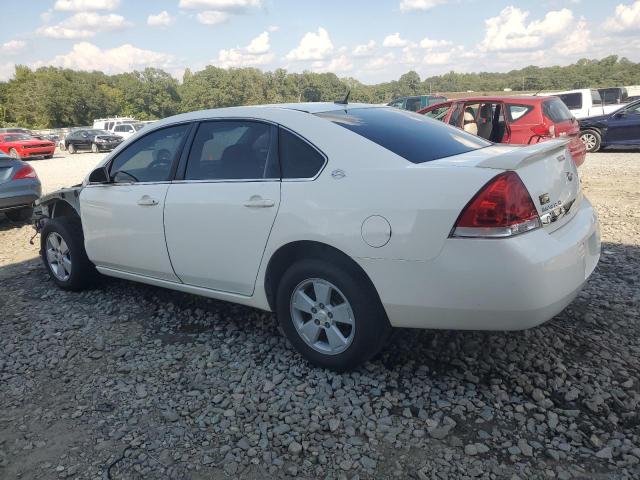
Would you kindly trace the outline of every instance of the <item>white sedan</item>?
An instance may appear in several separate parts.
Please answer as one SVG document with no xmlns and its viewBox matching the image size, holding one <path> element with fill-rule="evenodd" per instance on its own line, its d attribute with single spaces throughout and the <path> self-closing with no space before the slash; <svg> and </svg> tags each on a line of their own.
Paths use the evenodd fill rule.
<svg viewBox="0 0 640 480">
<path fill-rule="evenodd" d="M 230 108 L 187 113 L 159 121 L 117 147 L 81 186 L 56 192 L 41 199 L 38 209 L 42 259 L 54 282 L 64 289 L 82 290 L 99 273 L 274 311 L 291 344 L 313 364 L 337 370 L 354 368 L 380 350 L 392 327 L 491 330 L 525 329 L 549 320 L 573 300 L 595 267 L 601 254 L 597 214 L 581 191 L 577 170 L 563 139 L 525 147 L 497 145 L 426 117 L 394 108 L 355 104 L 313 103 Z"/>
</svg>

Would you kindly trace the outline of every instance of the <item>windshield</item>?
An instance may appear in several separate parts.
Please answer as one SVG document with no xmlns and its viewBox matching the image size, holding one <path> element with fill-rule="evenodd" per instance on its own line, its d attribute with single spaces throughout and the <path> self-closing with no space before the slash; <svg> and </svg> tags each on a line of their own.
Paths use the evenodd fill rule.
<svg viewBox="0 0 640 480">
<path fill-rule="evenodd" d="M 11 142 L 12 141 L 16 141 L 31 140 L 34 138 L 29 135 L 25 134 L 10 134 L 12 135 L 7 135 L 4 137 L 5 141 Z"/>
<path fill-rule="evenodd" d="M 321 113 L 317 115 L 345 128 L 387 149 L 413 163 L 422 163 L 464 153 L 492 145 L 488 141 L 419 114 L 393 108 L 381 108 L 373 107 L 333 111 Z"/>
</svg>

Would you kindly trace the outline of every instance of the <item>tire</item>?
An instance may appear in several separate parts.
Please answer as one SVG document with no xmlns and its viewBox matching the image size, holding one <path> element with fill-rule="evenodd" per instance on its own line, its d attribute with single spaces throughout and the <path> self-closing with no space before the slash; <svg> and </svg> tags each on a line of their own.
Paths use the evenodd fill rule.
<svg viewBox="0 0 640 480">
<path fill-rule="evenodd" d="M 49 159 L 53 158 L 53 154 L 49 155 L 45 155 L 44 158 L 45 159 Z"/>
<path fill-rule="evenodd" d="M 76 217 L 60 217 L 47 221 L 41 232 L 41 248 L 40 252 L 42 260 L 52 280 L 61 288 L 65 290 L 80 291 L 93 286 L 97 278 L 98 274 L 94 266 L 88 258 L 84 246 L 84 238 L 80 219 Z M 56 239 L 59 248 L 55 255 L 50 252 L 51 247 L 56 247 L 56 242 L 49 243 L 50 236 Z M 60 237 L 66 245 L 66 256 Z M 64 260 L 65 256 L 68 263 Z"/>
<path fill-rule="evenodd" d="M 590 153 L 598 151 L 601 147 L 601 136 L 599 132 L 595 130 L 585 130 L 580 133 L 580 138 L 586 147 L 586 151 Z"/>
<path fill-rule="evenodd" d="M 368 360 L 380 350 L 391 332 L 391 328 L 381 303 L 375 290 L 365 278 L 352 267 L 317 259 L 304 259 L 293 264 L 284 274 L 278 286 L 276 300 L 276 312 L 281 326 L 288 339 L 303 357 L 316 366 L 340 372 L 352 369 Z M 315 305 L 312 312 L 303 312 L 293 306 L 292 297 L 306 288 L 308 289 L 308 298 Z M 330 285 L 329 305 L 321 304 L 315 293 L 316 281 L 325 286 Z M 316 337 L 315 347 L 299 333 L 300 324 L 310 328 L 311 335 Z M 334 348 L 330 345 L 328 332 L 334 340 L 342 338 L 335 343 L 342 346 Z M 350 317 L 351 325 L 338 321 L 339 316 L 344 319 Z M 350 312 L 340 301 L 340 297 L 345 300 Z M 335 329 L 339 330 L 343 337 L 336 337 Z M 309 307 L 310 303 L 305 303 L 304 308 Z M 343 346 L 342 339 L 347 339 Z"/>
<path fill-rule="evenodd" d="M 21 158 L 18 153 L 14 148 L 11 148 L 9 151 L 9 156 L 13 157 L 11 158 L 19 159 Z"/>
<path fill-rule="evenodd" d="M 76 153 L 76 149 L 74 145 L 70 143 L 67 147 L 67 152 L 68 150 L 69 154 L 74 154 Z"/>
<path fill-rule="evenodd" d="M 11 210 L 6 211 L 5 214 L 8 219 L 13 222 L 23 222 L 29 220 L 32 216 L 33 212 L 33 208 L 29 207 L 24 208 Z"/>
<path fill-rule="evenodd" d="M 98 145 L 94 143 L 92 143 L 91 147 L 91 151 L 94 153 L 99 153 L 100 150 L 99 149 Z"/>
</svg>

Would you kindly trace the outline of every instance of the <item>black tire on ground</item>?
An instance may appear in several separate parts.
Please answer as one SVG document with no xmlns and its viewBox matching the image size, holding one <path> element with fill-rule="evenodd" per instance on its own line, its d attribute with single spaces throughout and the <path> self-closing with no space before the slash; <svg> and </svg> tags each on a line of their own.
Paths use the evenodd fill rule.
<svg viewBox="0 0 640 480">
<path fill-rule="evenodd" d="M 98 274 L 94 266 L 88 258 L 84 246 L 84 238 L 80 219 L 76 217 L 61 217 L 48 220 L 41 232 L 41 248 L 40 252 L 43 263 L 53 281 L 61 288 L 66 290 L 79 291 L 93 286 L 98 278 Z M 69 250 L 69 255 L 71 262 L 71 271 L 68 279 L 62 280 L 55 275 L 47 258 L 47 239 L 52 233 L 56 233 L 62 237 L 67 245 Z"/>
<path fill-rule="evenodd" d="M 74 145 L 70 143 L 67 147 L 67 151 L 71 154 L 75 154 L 76 152 L 75 146 Z"/>
<path fill-rule="evenodd" d="M 97 144 L 93 143 L 92 143 L 91 147 L 91 151 L 94 153 L 99 153 L 99 148 Z"/>
<path fill-rule="evenodd" d="M 49 159 L 53 158 L 53 154 L 49 155 L 45 155 L 44 157 L 45 159 Z"/>
<path fill-rule="evenodd" d="M 33 208 L 29 207 L 17 209 L 6 211 L 5 214 L 8 219 L 14 222 L 23 222 L 29 220 L 32 216 L 33 212 Z"/>
<path fill-rule="evenodd" d="M 350 266 L 319 259 L 304 259 L 292 264 L 284 274 L 277 288 L 276 311 L 279 322 L 289 340 L 302 356 L 314 365 L 340 372 L 352 369 L 363 363 L 380 351 L 391 332 L 391 328 L 376 291 L 366 278 L 362 278 L 363 274 Z M 319 352 L 307 344 L 297 331 L 292 318 L 290 305 L 292 295 L 300 283 L 310 279 L 322 279 L 335 285 L 346 298 L 353 311 L 355 330 L 352 342 L 344 351 L 333 355 Z"/>
<path fill-rule="evenodd" d="M 11 148 L 9 151 L 9 155 L 14 158 L 19 159 L 20 159 L 20 157 L 15 149 Z"/>
<path fill-rule="evenodd" d="M 601 145 L 601 136 L 599 132 L 595 130 L 585 130 L 580 133 L 580 137 L 584 144 L 588 152 L 596 152 L 600 149 Z"/>
</svg>

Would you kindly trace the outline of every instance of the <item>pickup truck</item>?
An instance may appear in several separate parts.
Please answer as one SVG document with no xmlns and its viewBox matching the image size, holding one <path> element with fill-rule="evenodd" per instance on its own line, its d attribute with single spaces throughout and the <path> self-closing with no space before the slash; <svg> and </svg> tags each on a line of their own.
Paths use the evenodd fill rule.
<svg viewBox="0 0 640 480">
<path fill-rule="evenodd" d="M 623 105 L 618 103 L 609 105 L 605 105 L 602 100 L 600 93 L 597 89 L 578 89 L 574 90 L 544 94 L 559 97 L 569 109 L 576 119 L 580 119 L 595 116 L 605 115 L 613 112 Z"/>
</svg>

